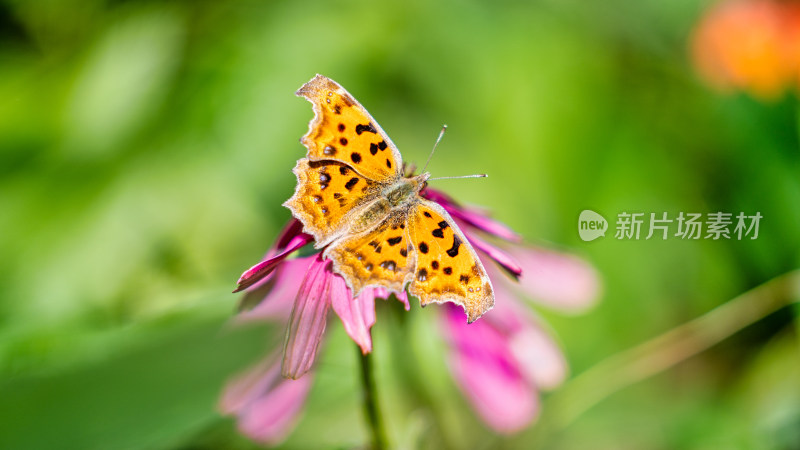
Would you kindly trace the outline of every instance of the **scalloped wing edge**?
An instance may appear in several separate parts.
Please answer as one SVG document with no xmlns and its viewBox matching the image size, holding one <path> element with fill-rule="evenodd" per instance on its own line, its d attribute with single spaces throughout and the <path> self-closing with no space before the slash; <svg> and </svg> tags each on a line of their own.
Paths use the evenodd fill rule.
<svg viewBox="0 0 800 450">
<path fill-rule="evenodd" d="M 344 279 L 354 298 L 358 297 L 363 290 L 370 287 L 381 287 L 385 288 L 391 292 L 404 292 L 413 279 L 414 271 L 410 271 L 401 282 L 397 283 L 388 284 L 376 282 L 372 282 L 360 283 L 357 287 L 353 280 L 359 278 L 341 269 L 347 265 L 342 264 L 331 256 L 329 252 L 336 247 L 337 242 L 332 242 L 329 247 L 324 250 L 323 254 L 323 258 L 332 261 L 332 268 L 334 272 L 338 274 Z M 366 235 L 371 233 L 380 226 L 380 223 L 368 231 L 361 233 L 360 236 Z M 410 255 L 414 269 L 416 268 L 416 254 L 415 252 Z M 404 233 L 407 243 L 409 238 L 407 232 Z"/>
<path fill-rule="evenodd" d="M 301 137 L 300 141 L 307 149 L 306 157 L 311 161 L 324 160 L 326 158 L 315 158 L 310 153 L 313 142 L 310 138 L 314 131 L 320 124 L 322 120 L 322 112 L 321 105 L 314 100 L 316 94 L 323 89 L 328 89 L 337 91 L 350 102 L 357 107 L 363 112 L 386 143 L 397 163 L 394 169 L 396 176 L 402 176 L 402 172 L 403 162 L 402 157 L 397 147 L 378 123 L 364 107 L 345 89 L 339 84 L 333 80 L 320 74 L 316 74 L 314 77 L 302 86 L 295 93 L 296 96 L 304 98 L 310 102 L 314 113 L 314 117 L 309 123 L 309 127 L 307 133 Z M 358 173 L 363 177 L 367 179 L 372 179 L 361 174 L 356 167 L 352 169 Z"/>
<path fill-rule="evenodd" d="M 320 229 L 310 227 L 313 218 L 302 206 L 300 202 L 301 192 L 303 185 L 303 178 L 304 171 L 300 170 L 300 166 L 312 160 L 306 158 L 302 158 L 297 161 L 295 166 L 292 170 L 297 179 L 297 182 L 294 193 L 289 199 L 285 201 L 282 205 L 290 210 L 291 214 L 302 224 L 302 231 L 314 237 L 314 248 L 320 249 L 334 241 L 346 232 L 346 223 L 342 224 L 339 228 L 325 236 Z"/>
<path fill-rule="evenodd" d="M 442 294 L 435 296 L 431 294 L 425 295 L 417 290 L 413 278 L 409 288 L 409 293 L 419 299 L 422 307 L 432 303 L 442 303 L 451 302 L 462 307 L 468 318 L 468 323 L 472 323 L 489 311 L 494 307 L 495 300 L 494 295 L 494 289 L 490 279 L 480 258 L 471 243 L 460 229 L 457 224 L 442 206 L 434 202 L 420 198 L 417 205 L 423 205 L 434 210 L 448 221 L 453 230 L 458 236 L 476 262 L 483 274 L 482 281 L 484 281 L 483 298 L 479 305 L 480 309 L 476 311 L 470 311 L 465 302 L 456 301 L 462 296 L 451 294 Z M 414 248 L 415 258 L 416 263 L 416 249 Z M 415 266 L 414 274 L 418 270 Z M 406 225 L 409 230 L 411 225 Z"/>
</svg>

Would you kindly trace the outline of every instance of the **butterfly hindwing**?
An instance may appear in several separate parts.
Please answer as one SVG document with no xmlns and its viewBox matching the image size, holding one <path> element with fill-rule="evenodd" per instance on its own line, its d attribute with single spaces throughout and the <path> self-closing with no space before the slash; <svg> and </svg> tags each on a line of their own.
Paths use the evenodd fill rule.
<svg viewBox="0 0 800 450">
<path fill-rule="evenodd" d="M 308 158 L 312 160 L 337 160 L 350 166 L 364 177 L 379 182 L 390 182 L 395 180 L 401 175 L 402 159 L 399 151 L 364 107 L 359 104 L 349 93 L 336 82 L 318 74 L 297 91 L 297 95 L 307 98 L 313 105 L 315 116 L 309 125 L 309 132 L 300 140 L 308 148 Z"/>
<path fill-rule="evenodd" d="M 415 251 L 416 265 L 409 291 L 413 295 L 417 296 L 423 306 L 431 302 L 452 302 L 463 306 L 471 323 L 494 306 L 493 288 L 482 264 L 476 253 L 454 221 L 439 204 L 420 198 L 416 207 L 412 209 L 408 217 L 409 238 Z"/>
<path fill-rule="evenodd" d="M 317 244 L 321 246 L 347 231 L 349 214 L 375 198 L 379 187 L 373 182 L 361 176 L 348 166 L 336 161 L 310 161 L 304 158 L 299 160 L 294 170 L 298 182 L 294 195 L 283 205 L 289 208 L 294 216 L 303 223 L 305 232 L 313 235 Z"/>
<path fill-rule="evenodd" d="M 414 262 L 404 218 L 396 215 L 389 217 L 374 229 L 360 235 L 343 237 L 331 245 L 325 252 L 325 256 L 333 261 L 335 271 L 345 279 L 355 298 L 359 294 L 362 288 L 368 285 L 381 286 L 397 292 L 402 291 L 414 268 Z"/>
</svg>

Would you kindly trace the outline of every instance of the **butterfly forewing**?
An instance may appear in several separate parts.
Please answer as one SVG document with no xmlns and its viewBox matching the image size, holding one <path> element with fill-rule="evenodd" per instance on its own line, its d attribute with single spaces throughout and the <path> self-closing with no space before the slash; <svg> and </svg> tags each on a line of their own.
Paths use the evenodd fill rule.
<svg viewBox="0 0 800 450">
<path fill-rule="evenodd" d="M 402 161 L 400 153 L 369 113 L 343 88 L 335 82 L 321 75 L 317 75 L 297 91 L 297 95 L 302 96 L 309 100 L 314 106 L 315 117 L 310 123 L 308 133 L 302 138 L 302 142 L 308 149 L 308 157 L 312 160 L 337 160 L 349 165 L 361 175 L 375 181 L 388 183 L 395 180 L 401 175 Z"/>
</svg>

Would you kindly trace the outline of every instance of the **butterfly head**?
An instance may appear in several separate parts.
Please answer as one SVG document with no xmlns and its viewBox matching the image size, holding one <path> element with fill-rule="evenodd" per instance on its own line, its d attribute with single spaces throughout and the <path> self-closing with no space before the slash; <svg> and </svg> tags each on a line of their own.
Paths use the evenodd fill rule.
<svg viewBox="0 0 800 450">
<path fill-rule="evenodd" d="M 405 204 L 409 204 L 426 185 L 426 181 L 430 177 L 430 173 L 425 172 L 419 175 L 406 178 L 401 178 L 394 184 L 386 188 L 383 194 L 391 207 L 395 207 Z"/>
</svg>

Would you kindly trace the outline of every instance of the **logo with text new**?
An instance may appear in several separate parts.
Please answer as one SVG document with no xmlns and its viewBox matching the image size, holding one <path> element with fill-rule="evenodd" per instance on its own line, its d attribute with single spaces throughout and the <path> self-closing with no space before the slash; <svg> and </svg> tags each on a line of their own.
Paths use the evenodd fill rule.
<svg viewBox="0 0 800 450">
<path fill-rule="evenodd" d="M 605 233 L 608 228 L 608 223 L 603 216 L 591 210 L 583 210 L 579 217 L 578 230 L 580 238 L 584 241 L 591 241 L 605 235 Z"/>
</svg>

